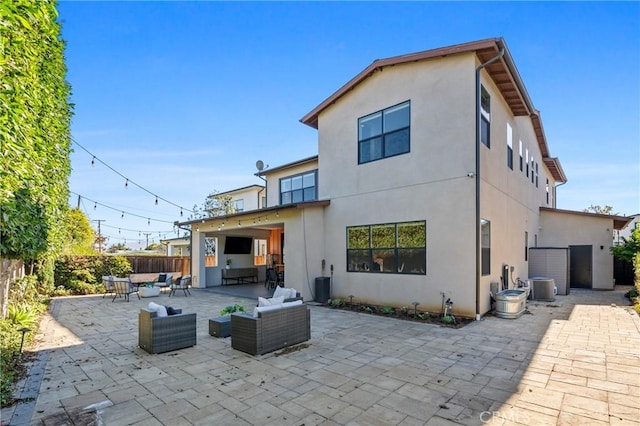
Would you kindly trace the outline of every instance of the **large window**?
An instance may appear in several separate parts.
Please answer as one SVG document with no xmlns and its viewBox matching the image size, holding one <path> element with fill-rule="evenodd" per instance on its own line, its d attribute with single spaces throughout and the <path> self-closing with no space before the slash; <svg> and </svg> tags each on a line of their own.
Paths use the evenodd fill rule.
<svg viewBox="0 0 640 426">
<path fill-rule="evenodd" d="M 280 203 L 281 205 L 317 200 L 317 188 L 316 184 L 317 176 L 317 171 L 313 171 L 281 179 L 280 182 Z"/>
<path fill-rule="evenodd" d="M 486 89 L 481 85 L 481 130 L 481 142 L 490 148 L 490 120 L 491 122 L 490 113 L 490 96 Z"/>
<path fill-rule="evenodd" d="M 358 120 L 358 158 L 359 164 L 365 163 L 409 152 L 410 148 L 410 102 L 408 101 L 403 103 L 363 117 Z"/>
<path fill-rule="evenodd" d="M 412 274 L 426 274 L 426 221 L 421 221 L 411 222 L 382 224 L 347 227 L 347 272 L 370 272 Z"/>
<path fill-rule="evenodd" d="M 481 275 L 485 276 L 490 274 L 491 258 L 491 226 L 489 220 L 482 219 L 481 222 Z"/>
</svg>

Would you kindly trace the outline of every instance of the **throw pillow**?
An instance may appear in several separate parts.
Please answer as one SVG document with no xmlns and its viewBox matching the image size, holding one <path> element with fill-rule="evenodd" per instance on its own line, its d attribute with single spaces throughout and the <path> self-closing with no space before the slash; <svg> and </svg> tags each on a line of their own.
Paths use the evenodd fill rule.
<svg viewBox="0 0 640 426">
<path fill-rule="evenodd" d="M 177 313 L 173 308 L 169 306 L 165 306 L 167 313 L 169 316 L 177 314 Z"/>
<path fill-rule="evenodd" d="M 150 302 L 147 309 L 153 312 L 156 312 L 158 318 L 159 317 L 164 317 L 168 316 L 166 307 L 165 306 L 157 304 L 153 302 Z"/>
<path fill-rule="evenodd" d="M 288 298 L 289 291 L 288 289 L 283 287 L 277 286 L 274 292 L 272 297 L 278 297 L 283 296 L 285 299 Z"/>
<path fill-rule="evenodd" d="M 166 274 L 159 274 L 159 276 L 157 282 L 166 282 L 167 276 Z"/>
<path fill-rule="evenodd" d="M 283 303 L 285 297 L 281 296 L 280 297 L 276 297 L 268 299 L 260 297 L 258 299 L 258 307 L 270 306 L 275 305 L 279 305 Z"/>
</svg>

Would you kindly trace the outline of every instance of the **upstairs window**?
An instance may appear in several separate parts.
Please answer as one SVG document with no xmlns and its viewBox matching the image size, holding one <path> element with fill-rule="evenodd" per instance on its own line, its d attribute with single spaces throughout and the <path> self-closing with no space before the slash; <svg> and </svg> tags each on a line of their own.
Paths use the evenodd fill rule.
<svg viewBox="0 0 640 426">
<path fill-rule="evenodd" d="M 526 176 L 528 179 L 529 175 L 529 154 L 528 149 L 525 150 L 526 154 Z"/>
<path fill-rule="evenodd" d="M 489 148 L 490 148 L 490 96 L 486 89 L 481 85 L 481 124 L 480 134 L 481 138 L 481 142 Z"/>
<path fill-rule="evenodd" d="M 546 188 L 545 186 L 546 194 L 546 200 L 547 206 L 549 203 L 549 179 L 546 179 Z"/>
<path fill-rule="evenodd" d="M 317 171 L 313 171 L 280 179 L 280 204 L 282 205 L 303 202 L 317 200 L 317 188 L 316 184 L 317 176 Z"/>
<path fill-rule="evenodd" d="M 238 199 L 236 200 L 235 201 L 235 211 L 238 212 L 243 212 L 244 210 L 244 199 Z"/>
<path fill-rule="evenodd" d="M 513 148 L 512 133 L 512 129 L 509 123 L 507 123 L 507 165 L 509 169 L 513 170 Z"/>
<path fill-rule="evenodd" d="M 363 117 L 358 120 L 358 162 L 361 164 L 409 152 L 410 148 L 410 102 L 409 101 Z"/>
<path fill-rule="evenodd" d="M 523 147 L 521 139 L 519 142 L 519 168 L 522 173 L 523 170 Z"/>
</svg>

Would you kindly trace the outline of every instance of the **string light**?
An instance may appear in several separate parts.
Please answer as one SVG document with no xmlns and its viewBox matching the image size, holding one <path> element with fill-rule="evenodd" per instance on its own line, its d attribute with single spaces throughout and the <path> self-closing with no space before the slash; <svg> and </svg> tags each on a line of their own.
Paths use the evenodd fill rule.
<svg viewBox="0 0 640 426">
<path fill-rule="evenodd" d="M 125 188 L 128 188 L 128 185 L 129 179 L 126 179 L 125 186 Z"/>
<path fill-rule="evenodd" d="M 125 213 L 129 216 L 152 220 L 146 216 L 142 216 L 128 211 L 124 211 L 115 208 L 108 205 L 88 198 L 80 194 L 76 193 L 72 191 L 69 191 L 70 194 L 76 195 L 82 199 L 85 199 L 89 201 L 94 203 L 94 211 L 97 207 L 97 205 L 116 211 L 121 211 L 121 213 Z M 173 224 L 175 222 L 165 220 L 157 219 L 153 219 L 153 221 L 158 222 Z"/>
<path fill-rule="evenodd" d="M 97 208 L 97 203 L 94 203 L 94 210 L 98 209 Z"/>
<path fill-rule="evenodd" d="M 73 137 L 71 141 L 87 153 L 92 156 L 91 166 L 94 166 L 96 161 L 100 162 L 102 164 L 109 169 L 118 175 L 126 180 L 125 187 L 129 187 L 128 186 L 129 181 L 140 189 L 155 197 L 156 199 L 156 204 L 158 203 L 158 199 L 164 201 L 169 204 L 178 207 L 179 207 L 182 211 L 183 207 L 164 198 L 159 196 L 138 184 L 132 180 L 125 176 L 103 161 L 76 141 Z M 184 208 L 187 212 L 195 213 L 194 211 Z"/>
<path fill-rule="evenodd" d="M 123 210 L 121 217 L 122 218 L 124 218 L 124 212 Z"/>
<path fill-rule="evenodd" d="M 180 215 L 182 218 L 183 214 L 183 211 L 181 207 L 180 211 Z"/>
<path fill-rule="evenodd" d="M 150 224 L 150 218 L 148 218 L 148 222 L 147 222 L 149 226 Z"/>
</svg>

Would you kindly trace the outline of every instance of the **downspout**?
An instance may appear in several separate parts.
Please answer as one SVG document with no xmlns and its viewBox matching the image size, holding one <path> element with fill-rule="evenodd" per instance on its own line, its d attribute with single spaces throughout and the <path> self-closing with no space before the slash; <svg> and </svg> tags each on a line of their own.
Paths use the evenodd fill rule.
<svg viewBox="0 0 640 426">
<path fill-rule="evenodd" d="M 189 266 L 190 266 L 189 273 L 192 277 L 193 275 L 193 269 L 192 271 L 193 266 L 192 255 L 193 251 L 192 249 L 193 237 L 193 233 L 192 233 L 190 228 L 187 228 L 181 227 L 178 221 L 174 221 L 174 226 L 185 231 L 189 232 L 189 254 L 190 259 Z"/>
<path fill-rule="evenodd" d="M 476 105 L 475 160 L 475 178 L 476 180 L 475 193 L 476 244 L 476 320 L 480 320 L 480 285 L 481 263 L 481 243 L 480 234 L 481 230 L 480 225 L 480 148 L 481 141 L 480 139 L 481 127 L 481 87 L 480 78 L 481 70 L 487 66 L 503 57 L 505 50 L 503 46 L 498 55 L 485 62 L 477 67 L 475 75 Z"/>
<path fill-rule="evenodd" d="M 266 208 L 268 204 L 268 200 L 267 198 L 268 194 L 267 189 L 267 180 L 266 178 L 262 176 L 261 172 L 257 172 L 259 173 L 255 174 L 256 176 L 262 180 L 263 180 L 264 184 L 265 199 L 265 203 L 263 207 L 262 205 L 262 208 Z"/>
<path fill-rule="evenodd" d="M 567 180 L 564 181 L 559 184 L 554 186 L 553 203 L 553 208 L 556 208 L 557 202 L 557 188 L 567 183 Z"/>
</svg>

